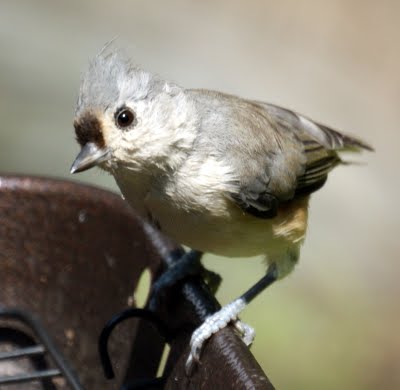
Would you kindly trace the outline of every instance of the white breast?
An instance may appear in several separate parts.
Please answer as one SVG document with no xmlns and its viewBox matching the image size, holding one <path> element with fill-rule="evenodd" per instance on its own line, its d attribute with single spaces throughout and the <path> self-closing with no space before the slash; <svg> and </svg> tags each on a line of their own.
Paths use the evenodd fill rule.
<svg viewBox="0 0 400 390">
<path fill-rule="evenodd" d="M 182 169 L 166 181 L 156 180 L 136 174 L 128 170 L 121 170 L 114 176 L 125 198 L 137 212 L 145 218 L 149 217 L 163 232 L 179 243 L 201 251 L 231 257 L 242 257 L 278 253 L 290 243 L 302 241 L 305 233 L 305 224 L 301 222 L 296 224 L 289 222 L 299 220 L 294 209 L 285 211 L 280 217 L 272 219 L 259 219 L 245 213 L 225 195 L 234 190 L 229 170 L 211 158 L 204 162 L 191 161 L 190 169 Z"/>
<path fill-rule="evenodd" d="M 224 256 L 235 257 L 251 256 L 261 254 L 265 254 L 273 239 L 271 224 L 269 221 L 259 220 L 242 215 L 240 211 L 225 215 L 214 215 L 209 212 L 198 212 L 194 210 L 190 211 L 179 206 L 179 204 L 172 204 L 154 196 L 148 196 L 146 204 L 150 211 L 153 220 L 161 230 L 163 232 L 178 242 L 194 249 Z"/>
<path fill-rule="evenodd" d="M 226 256 L 251 256 L 265 253 L 273 238 L 271 222 L 267 220 L 261 220 L 247 215 L 228 198 L 228 194 L 237 190 L 234 186 L 234 176 L 230 169 L 212 157 L 208 157 L 204 162 L 192 157 L 189 162 L 178 171 L 171 180 L 160 187 L 154 187 L 146 196 L 145 205 L 162 231 L 177 241 L 194 249 Z"/>
</svg>

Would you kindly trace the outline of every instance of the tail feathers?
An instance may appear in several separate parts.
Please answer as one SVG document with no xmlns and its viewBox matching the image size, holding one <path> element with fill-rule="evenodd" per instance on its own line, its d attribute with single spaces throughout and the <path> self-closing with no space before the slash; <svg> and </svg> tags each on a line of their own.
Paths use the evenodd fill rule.
<svg viewBox="0 0 400 390">
<path fill-rule="evenodd" d="M 366 143 L 354 137 L 339 132 L 328 127 L 312 121 L 306 118 L 299 116 L 307 135 L 306 140 L 303 139 L 304 149 L 307 160 L 304 173 L 298 179 L 298 183 L 296 193 L 301 194 L 311 193 L 322 187 L 326 180 L 329 172 L 336 166 L 340 164 L 347 165 L 353 164 L 353 162 L 342 160 L 338 153 L 350 151 L 357 152 L 364 150 L 373 151 L 372 147 Z"/>
<path fill-rule="evenodd" d="M 359 151 L 364 150 L 373 151 L 374 149 L 367 143 L 355 137 L 344 134 L 310 119 L 296 112 L 271 104 L 257 102 L 257 104 L 263 107 L 277 124 L 284 129 L 289 128 L 306 144 L 312 145 L 312 140 L 326 149 L 334 151 Z M 312 148 L 316 148 L 314 144 Z"/>
<path fill-rule="evenodd" d="M 345 134 L 341 133 L 326 126 L 319 124 L 316 125 L 320 128 L 324 135 L 325 140 L 329 149 L 343 151 L 358 152 L 362 150 L 375 151 L 370 145 L 363 141 L 355 137 Z"/>
</svg>

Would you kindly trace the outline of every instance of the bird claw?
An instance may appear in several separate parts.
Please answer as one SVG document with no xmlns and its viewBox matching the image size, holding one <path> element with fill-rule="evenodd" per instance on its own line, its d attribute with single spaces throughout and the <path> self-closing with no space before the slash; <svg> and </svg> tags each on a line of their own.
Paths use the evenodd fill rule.
<svg viewBox="0 0 400 390">
<path fill-rule="evenodd" d="M 244 342 L 248 345 L 253 341 L 255 332 L 251 327 L 238 321 L 237 320 L 238 314 L 243 310 L 247 303 L 244 300 L 240 298 L 223 307 L 217 312 L 208 317 L 201 326 L 198 327 L 193 333 L 190 342 L 190 352 L 185 366 L 187 375 L 190 375 L 195 364 L 199 362 L 202 349 L 204 344 L 210 337 L 221 329 L 227 326 L 228 322 L 235 321 L 235 327 L 242 333 Z"/>
<path fill-rule="evenodd" d="M 239 320 L 238 320 L 234 322 L 234 324 L 235 328 L 240 332 L 242 340 L 246 345 L 246 346 L 250 346 L 253 342 L 255 338 L 255 329 L 248 325 L 249 324 L 244 323 Z"/>
</svg>

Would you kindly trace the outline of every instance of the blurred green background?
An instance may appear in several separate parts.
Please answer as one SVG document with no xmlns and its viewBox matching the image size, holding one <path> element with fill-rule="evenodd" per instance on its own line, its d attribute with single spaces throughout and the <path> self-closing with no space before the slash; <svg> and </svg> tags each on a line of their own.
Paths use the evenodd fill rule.
<svg viewBox="0 0 400 390">
<path fill-rule="evenodd" d="M 400 86 L 400 2 L 360 0 L 320 1 L 316 0 L 292 1 L 237 1 L 233 0 L 163 1 L 2 1 L 0 6 L 0 171 L 47 175 L 82 181 L 117 190 L 113 180 L 105 174 L 94 170 L 72 177 L 67 173 L 79 147 L 75 144 L 72 123 L 80 76 L 90 58 L 109 40 L 118 35 L 117 45 L 125 47 L 139 65 L 188 87 L 212 88 L 289 107 L 329 125 L 358 135 L 375 146 L 377 153 L 359 156 L 367 165 L 337 168 L 323 189 L 313 196 L 308 237 L 295 273 L 263 294 L 244 313 L 241 319 L 257 327 L 257 337 L 252 349 L 277 389 L 400 389 L 399 230 L 400 213 L 396 202 L 400 199 L 398 165 Z M 206 264 L 225 277 L 219 297 L 224 304 L 236 297 L 260 277 L 265 269 L 260 259 L 232 260 L 207 256 Z"/>
</svg>

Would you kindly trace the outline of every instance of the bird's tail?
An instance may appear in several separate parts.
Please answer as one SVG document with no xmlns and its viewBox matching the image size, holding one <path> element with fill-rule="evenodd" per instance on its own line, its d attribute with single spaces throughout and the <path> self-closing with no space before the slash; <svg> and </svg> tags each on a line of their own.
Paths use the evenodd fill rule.
<svg viewBox="0 0 400 390">
<path fill-rule="evenodd" d="M 359 152 L 363 150 L 374 151 L 373 147 L 358 138 L 340 132 L 326 126 L 318 123 L 317 125 L 323 133 L 326 143 L 331 150 L 336 150 L 340 152 Z"/>
</svg>

